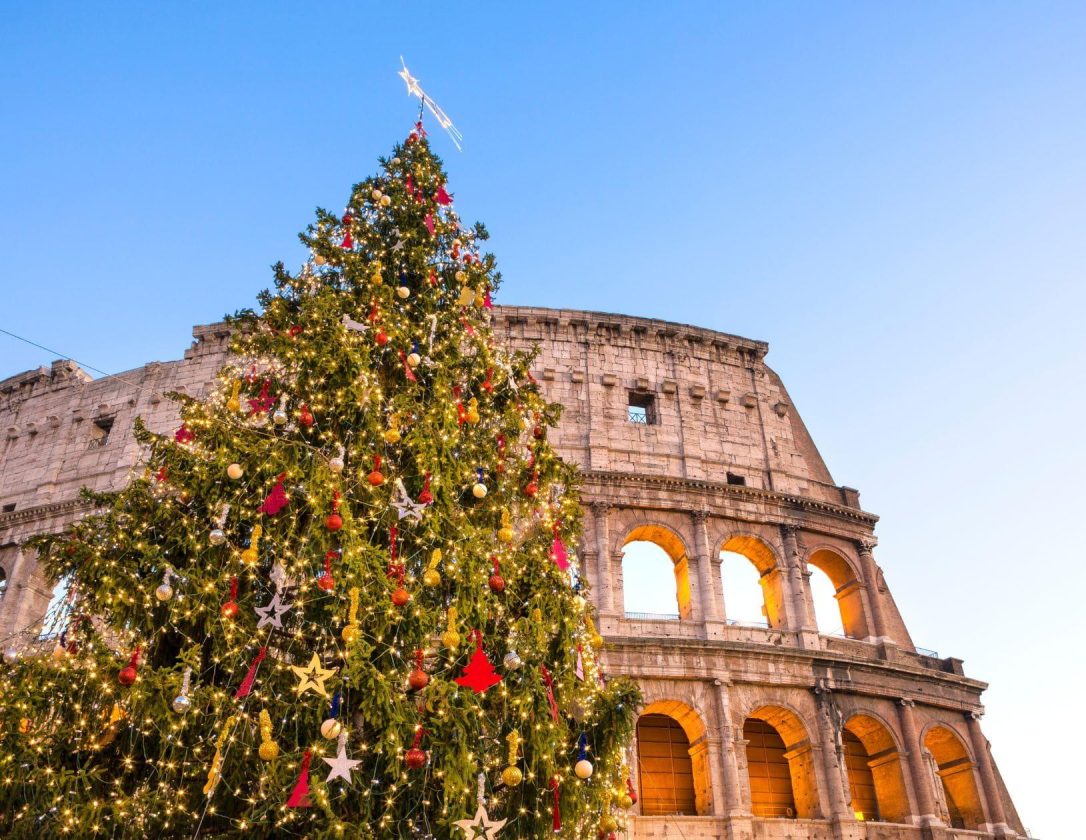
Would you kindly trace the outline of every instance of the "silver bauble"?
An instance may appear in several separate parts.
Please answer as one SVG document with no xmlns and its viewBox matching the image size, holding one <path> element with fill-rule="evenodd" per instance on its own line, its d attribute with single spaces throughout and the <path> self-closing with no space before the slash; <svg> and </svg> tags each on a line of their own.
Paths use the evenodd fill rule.
<svg viewBox="0 0 1086 840">
<path fill-rule="evenodd" d="M 286 425 L 289 419 L 287 413 L 282 410 L 276 410 L 273 415 L 273 421 L 275 425 L 280 426 Z"/>
<path fill-rule="evenodd" d="M 159 602 L 164 602 L 170 600 L 173 595 L 173 589 L 171 585 L 164 582 L 157 587 L 155 591 L 155 596 Z"/>
<path fill-rule="evenodd" d="M 13 646 L 12 646 L 5 649 L 3 655 L 4 662 L 9 665 L 11 665 L 18 661 L 20 654 L 19 650 Z"/>
<path fill-rule="evenodd" d="M 329 467 L 332 472 L 336 474 L 341 474 L 345 466 L 343 458 L 338 457 L 334 457 L 329 460 Z"/>
<path fill-rule="evenodd" d="M 217 546 L 222 545 L 226 540 L 226 536 L 224 532 L 221 528 L 214 528 L 209 535 L 209 541 L 212 545 Z"/>
<path fill-rule="evenodd" d="M 592 763 L 586 759 L 581 759 L 576 764 L 574 769 L 577 777 L 583 780 L 586 780 L 591 777 L 594 771 Z"/>
<path fill-rule="evenodd" d="M 519 668 L 523 665 L 523 661 L 519 655 L 515 650 L 510 650 L 503 658 L 503 665 L 508 670 L 515 670 Z"/>
<path fill-rule="evenodd" d="M 192 701 L 187 695 L 181 694 L 174 698 L 171 704 L 173 711 L 179 714 L 182 714 L 188 711 L 192 705 Z"/>
</svg>

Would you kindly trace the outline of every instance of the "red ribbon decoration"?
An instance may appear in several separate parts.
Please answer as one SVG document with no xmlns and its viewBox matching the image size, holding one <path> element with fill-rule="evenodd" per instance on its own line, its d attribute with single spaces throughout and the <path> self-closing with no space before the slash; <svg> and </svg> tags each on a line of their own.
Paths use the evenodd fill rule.
<svg viewBox="0 0 1086 840">
<path fill-rule="evenodd" d="M 458 425 L 462 425 L 467 422 L 467 413 L 461 398 L 461 388 L 458 384 L 457 386 L 453 386 L 452 391 L 456 401 L 457 419 Z"/>
<path fill-rule="evenodd" d="M 306 808 L 312 806 L 308 796 L 309 792 L 309 768 L 312 756 L 311 751 L 307 749 L 304 753 L 298 780 L 286 804 L 287 807 L 295 807 Z"/>
<path fill-rule="evenodd" d="M 239 686 L 234 696 L 235 700 L 243 699 L 249 695 L 255 680 L 256 674 L 259 666 L 266 656 L 267 650 L 267 646 L 262 646 L 254 658 L 246 675 Z"/>
<path fill-rule="evenodd" d="M 372 304 L 371 309 L 366 319 L 372 324 L 376 324 L 379 319 L 379 310 L 377 301 L 375 299 Z"/>
<path fill-rule="evenodd" d="M 543 680 L 547 690 L 547 698 L 552 718 L 556 723 L 559 719 L 558 707 L 554 693 L 554 685 L 553 678 L 546 666 L 541 664 L 541 671 Z"/>
<path fill-rule="evenodd" d="M 350 226 L 353 220 L 350 212 L 349 211 L 344 214 L 342 221 L 342 225 L 344 230 L 344 237 L 340 247 L 345 250 L 349 250 L 353 249 L 354 244 L 351 233 Z"/>
<path fill-rule="evenodd" d="M 338 490 L 333 491 L 333 496 L 331 504 L 331 509 L 333 513 L 338 513 L 339 509 L 339 504 L 340 494 Z"/>
<path fill-rule="evenodd" d="M 561 832 L 561 819 L 560 800 L 559 783 L 557 777 L 552 777 L 549 782 L 549 787 L 552 792 L 552 830 L 556 833 Z"/>
<path fill-rule="evenodd" d="M 398 546 L 397 542 L 398 538 L 398 531 L 397 526 L 394 524 L 390 526 L 390 557 L 392 562 L 395 563 L 398 558 Z"/>
<path fill-rule="evenodd" d="M 418 500 L 420 504 L 428 505 L 433 502 L 433 496 L 430 487 L 430 472 L 426 471 L 424 474 L 424 485 L 422 490 L 419 495 Z"/>
<path fill-rule="evenodd" d="M 405 375 L 408 381 L 416 382 L 417 380 L 410 366 L 407 362 L 407 358 L 405 353 L 402 349 L 397 352 L 401 361 Z"/>
</svg>

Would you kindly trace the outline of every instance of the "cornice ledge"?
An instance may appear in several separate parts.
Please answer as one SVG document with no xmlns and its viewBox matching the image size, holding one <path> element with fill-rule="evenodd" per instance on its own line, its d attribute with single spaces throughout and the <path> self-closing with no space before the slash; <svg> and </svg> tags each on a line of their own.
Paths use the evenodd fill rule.
<svg viewBox="0 0 1086 840">
<path fill-rule="evenodd" d="M 790 494 L 705 480 L 601 470 L 590 470 L 580 469 L 586 483 L 595 483 L 600 485 L 617 484 L 635 484 L 682 490 L 698 490 L 772 501 L 782 504 L 795 506 L 805 510 L 816 511 L 854 522 L 860 522 L 873 526 L 878 522 L 879 516 L 864 511 L 806 497 Z"/>
<path fill-rule="evenodd" d="M 60 513 L 68 513 L 83 510 L 91 510 L 95 509 L 94 505 L 81 499 L 76 498 L 58 502 L 48 503 L 6 513 L 0 514 L 0 527 L 13 525 L 44 518 Z"/>
</svg>

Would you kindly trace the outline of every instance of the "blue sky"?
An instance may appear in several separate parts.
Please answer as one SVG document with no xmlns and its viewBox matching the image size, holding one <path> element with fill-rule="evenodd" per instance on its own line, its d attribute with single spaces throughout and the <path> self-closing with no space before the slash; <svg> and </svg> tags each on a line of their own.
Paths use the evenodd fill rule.
<svg viewBox="0 0 1086 840">
<path fill-rule="evenodd" d="M 590 4 L 142 3 L 7 2 L 0 7 L 2 326 L 111 372 L 181 355 L 192 327 L 252 302 L 276 259 L 300 260 L 296 237 L 318 204 L 334 210 L 408 127 L 415 111 L 396 75 L 401 54 L 466 135 L 463 154 L 437 135 L 462 215 L 487 222 L 505 279 L 499 302 L 608 310 L 673 319 L 762 339 L 838 482 L 861 488 L 865 507 L 882 515 L 878 556 L 917 643 L 965 659 L 968 674 L 991 681 L 985 727 L 1025 822 L 1039 837 L 1069 836 L 1063 806 L 1077 799 L 1071 731 L 1033 727 L 1083 690 L 1082 611 L 1083 409 L 1086 186 L 1086 5 L 1051 3 Z M 49 362 L 49 356 L 0 336 L 0 376 Z"/>
</svg>

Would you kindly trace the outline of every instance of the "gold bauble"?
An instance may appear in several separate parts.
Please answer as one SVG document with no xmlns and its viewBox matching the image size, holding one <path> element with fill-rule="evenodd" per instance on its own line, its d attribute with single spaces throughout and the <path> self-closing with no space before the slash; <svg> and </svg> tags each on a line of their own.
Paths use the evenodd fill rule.
<svg viewBox="0 0 1086 840">
<path fill-rule="evenodd" d="M 239 480 L 244 474 L 244 469 L 239 463 L 231 463 L 226 470 L 228 477 L 232 480 Z"/>
<path fill-rule="evenodd" d="M 379 200 L 381 206 L 386 207 L 390 206 L 392 202 L 391 197 L 387 195 L 382 195 Z"/>
<path fill-rule="evenodd" d="M 265 761 L 271 761 L 278 757 L 279 753 L 279 748 L 276 742 L 268 740 L 261 743 L 258 749 L 258 753 L 260 758 Z"/>
<path fill-rule="evenodd" d="M 386 443 L 391 444 L 397 444 L 401 439 L 401 432 L 397 429 L 393 428 L 385 431 L 383 437 Z"/>
<path fill-rule="evenodd" d="M 518 767 L 511 765 L 503 769 L 501 776 L 503 782 L 510 787 L 516 787 L 523 781 L 523 773 Z"/>
<path fill-rule="evenodd" d="M 625 810 L 630 809 L 634 803 L 632 797 L 625 793 L 624 793 L 618 797 L 617 802 L 618 805 Z"/>
<path fill-rule="evenodd" d="M 456 649 L 461 644 L 461 636 L 457 631 L 449 629 L 442 635 L 442 642 L 445 647 L 451 649 Z"/>
<path fill-rule="evenodd" d="M 245 564 L 250 566 L 255 565 L 259 562 L 259 558 L 258 549 L 250 547 L 241 552 L 241 561 Z"/>
<path fill-rule="evenodd" d="M 472 492 L 475 498 L 481 499 L 485 497 L 488 491 L 486 485 L 480 482 L 473 484 Z"/>
<path fill-rule="evenodd" d="M 318 254 L 313 257 L 314 264 L 319 265 L 323 265 L 327 262 L 326 258 L 319 254 Z"/>
<path fill-rule="evenodd" d="M 612 815 L 608 814 L 602 817 L 599 826 L 600 832 L 607 833 L 617 829 L 617 821 Z"/>
<path fill-rule="evenodd" d="M 352 644 L 358 639 L 360 632 L 357 625 L 353 624 L 347 624 L 341 631 L 341 639 L 347 644 Z"/>
<path fill-rule="evenodd" d="M 439 586 L 441 582 L 441 577 L 437 570 L 432 568 L 428 568 L 423 572 L 422 579 L 424 586 L 431 588 Z"/>
<path fill-rule="evenodd" d="M 497 534 L 499 541 L 506 543 L 512 543 L 514 536 L 514 532 L 511 526 L 504 526 L 498 530 Z"/>
</svg>

